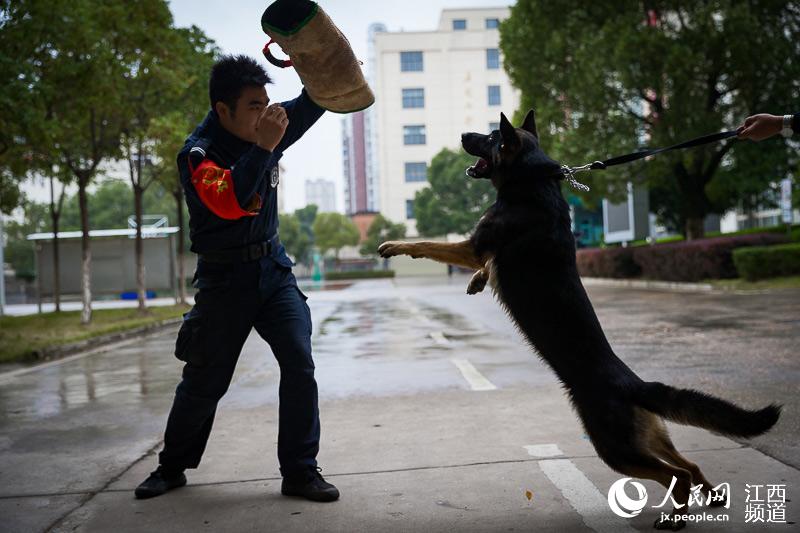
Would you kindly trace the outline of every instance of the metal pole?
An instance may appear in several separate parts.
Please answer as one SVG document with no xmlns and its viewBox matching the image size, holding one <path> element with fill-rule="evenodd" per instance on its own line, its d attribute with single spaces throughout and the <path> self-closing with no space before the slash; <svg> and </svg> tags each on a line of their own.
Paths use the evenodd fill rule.
<svg viewBox="0 0 800 533">
<path fill-rule="evenodd" d="M 5 312 L 5 277 L 4 256 L 5 238 L 3 226 L 3 220 L 2 213 L 0 213 L 0 316 L 3 316 Z"/>
<path fill-rule="evenodd" d="M 42 286 L 41 263 L 41 256 L 43 252 L 43 247 L 40 243 L 36 242 L 34 248 L 35 253 L 36 277 L 37 281 L 36 285 L 37 289 L 37 311 L 39 315 L 43 312 L 42 305 L 42 293 L 43 291 Z"/>
</svg>

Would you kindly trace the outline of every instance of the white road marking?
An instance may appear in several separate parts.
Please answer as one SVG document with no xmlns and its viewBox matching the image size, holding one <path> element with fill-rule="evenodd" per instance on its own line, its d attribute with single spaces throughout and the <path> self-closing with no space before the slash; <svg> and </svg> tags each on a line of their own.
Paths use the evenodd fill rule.
<svg viewBox="0 0 800 533">
<path fill-rule="evenodd" d="M 568 459 L 546 459 L 537 462 L 542 471 L 561 492 L 570 504 L 580 515 L 585 525 L 597 533 L 634 533 L 638 530 L 633 529 L 625 520 L 616 516 L 609 508 L 607 500 L 587 477 Z"/>
<path fill-rule="evenodd" d="M 528 445 L 524 446 L 530 456 L 540 458 L 549 458 L 563 456 L 563 453 L 556 444 L 540 444 L 538 445 Z"/>
<path fill-rule="evenodd" d="M 476 369 L 468 360 L 459 358 L 451 358 L 451 362 L 460 370 L 463 376 L 469 384 L 472 390 L 480 391 L 493 390 L 498 388 L 493 384 Z"/>
<path fill-rule="evenodd" d="M 422 321 L 428 324 L 434 324 L 434 321 L 428 317 L 415 305 L 406 298 L 402 300 L 405 304 L 410 313 Z"/>
</svg>

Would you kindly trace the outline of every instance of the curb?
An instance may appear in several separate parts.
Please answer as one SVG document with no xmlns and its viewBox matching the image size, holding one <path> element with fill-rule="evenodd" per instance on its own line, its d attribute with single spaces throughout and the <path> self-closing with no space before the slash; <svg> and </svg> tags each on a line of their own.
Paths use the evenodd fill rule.
<svg viewBox="0 0 800 533">
<path fill-rule="evenodd" d="M 125 340 L 138 335 L 151 333 L 182 322 L 183 318 L 175 318 L 152 323 L 132 329 L 111 333 L 72 343 L 43 349 L 36 352 L 37 361 L 45 362 L 75 354 L 82 351 L 101 347 L 110 344 Z"/>
<path fill-rule="evenodd" d="M 77 342 L 50 348 L 45 348 L 36 352 L 37 360 L 32 364 L 5 372 L 0 372 L 0 382 L 17 375 L 24 374 L 45 366 L 64 362 L 68 359 L 75 359 L 112 348 L 132 340 L 136 337 L 157 333 L 172 326 L 179 324 L 183 321 L 181 317 L 156 322 L 132 329 L 99 336 Z"/>
<path fill-rule="evenodd" d="M 643 280 L 620 279 L 599 278 L 586 277 L 580 279 L 585 286 L 602 286 L 626 288 L 664 290 L 682 292 L 710 292 L 718 290 L 724 292 L 722 289 L 716 289 L 713 285 L 705 283 L 675 282 Z"/>
</svg>

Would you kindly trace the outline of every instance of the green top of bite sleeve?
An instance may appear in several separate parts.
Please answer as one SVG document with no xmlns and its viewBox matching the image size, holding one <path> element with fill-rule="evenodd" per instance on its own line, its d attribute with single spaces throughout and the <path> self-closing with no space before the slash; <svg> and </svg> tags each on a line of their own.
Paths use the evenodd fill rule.
<svg viewBox="0 0 800 533">
<path fill-rule="evenodd" d="M 317 3 L 309 0 L 277 0 L 266 8 L 261 19 L 261 23 L 263 31 L 268 34 L 271 32 L 286 36 L 293 35 L 303 28 L 317 13 L 318 9 Z"/>
</svg>

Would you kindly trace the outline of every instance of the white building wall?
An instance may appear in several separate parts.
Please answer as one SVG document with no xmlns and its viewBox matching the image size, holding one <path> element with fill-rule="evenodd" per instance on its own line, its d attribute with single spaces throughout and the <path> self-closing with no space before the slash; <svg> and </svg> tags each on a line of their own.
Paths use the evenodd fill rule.
<svg viewBox="0 0 800 533">
<path fill-rule="evenodd" d="M 415 221 L 406 219 L 406 200 L 412 200 L 417 191 L 427 186 L 427 182 L 405 182 L 405 162 L 429 162 L 443 148 L 459 149 L 461 133 L 468 131 L 488 132 L 490 123 L 498 123 L 501 110 L 510 117 L 519 107 L 519 92 L 513 88 L 502 66 L 498 69 L 487 69 L 486 49 L 499 47 L 499 33 L 497 29 L 485 29 L 486 18 L 508 18 L 509 8 L 484 9 L 443 10 L 437 31 L 426 32 L 398 32 L 376 33 L 374 39 L 377 77 L 375 85 L 379 144 L 378 148 L 380 187 L 380 211 L 392 221 L 406 223 L 410 237 L 417 236 Z M 423 67 L 422 72 L 401 72 L 400 51 L 423 51 Z M 403 109 L 402 104 L 402 88 L 424 88 L 425 106 L 420 109 Z M 403 145 L 403 125 L 425 124 L 426 145 Z M 488 89 L 490 85 L 500 85 L 501 105 L 488 106 Z M 467 30 L 452 30 L 452 19 L 467 19 Z"/>
</svg>

